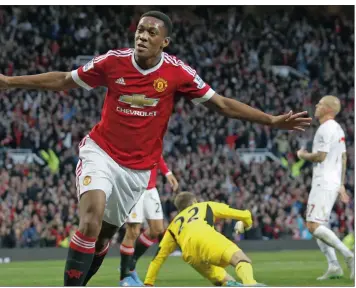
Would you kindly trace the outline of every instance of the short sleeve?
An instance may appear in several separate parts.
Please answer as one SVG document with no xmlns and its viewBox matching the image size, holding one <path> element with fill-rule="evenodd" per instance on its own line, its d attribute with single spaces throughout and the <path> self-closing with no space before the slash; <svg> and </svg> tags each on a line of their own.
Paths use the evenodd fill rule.
<svg viewBox="0 0 356 288">
<path fill-rule="evenodd" d="M 106 64 L 110 55 L 108 51 L 108 53 L 94 58 L 85 65 L 80 67 L 76 70 L 73 70 L 71 73 L 73 79 L 78 85 L 87 90 L 90 90 L 99 86 L 106 86 L 106 77 L 104 73 Z"/>
<path fill-rule="evenodd" d="M 346 152 L 346 141 L 344 132 L 342 130 L 341 136 L 339 140 L 339 142 L 341 146 L 341 151 L 342 153 Z"/>
<path fill-rule="evenodd" d="M 196 71 L 187 65 L 180 61 L 179 62 L 180 66 L 179 67 L 179 78 L 181 79 L 180 84 L 178 88 L 178 92 L 183 94 L 184 96 L 188 98 L 196 105 L 207 101 L 216 93 L 213 89 L 200 78 Z"/>
<path fill-rule="evenodd" d="M 328 129 L 323 129 L 320 134 L 319 136 L 318 143 L 318 151 L 329 153 L 330 149 L 332 142 L 332 135 L 333 135 L 332 131 L 326 130 Z M 324 126 L 323 128 L 325 128 Z"/>
</svg>

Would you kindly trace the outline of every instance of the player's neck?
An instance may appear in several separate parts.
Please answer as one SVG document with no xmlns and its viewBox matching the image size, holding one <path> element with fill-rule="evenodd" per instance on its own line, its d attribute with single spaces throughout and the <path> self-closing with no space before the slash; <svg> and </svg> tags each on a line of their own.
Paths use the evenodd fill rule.
<svg viewBox="0 0 356 288">
<path fill-rule="evenodd" d="M 134 59 L 137 65 L 141 68 L 145 70 L 155 67 L 161 60 L 162 55 L 160 52 L 160 54 L 155 57 L 154 57 L 147 59 L 142 59 L 136 56 L 136 54 L 134 54 Z"/>
<path fill-rule="evenodd" d="M 320 124 L 322 124 L 329 120 L 336 118 L 332 115 L 326 115 L 322 117 L 319 119 Z"/>
</svg>

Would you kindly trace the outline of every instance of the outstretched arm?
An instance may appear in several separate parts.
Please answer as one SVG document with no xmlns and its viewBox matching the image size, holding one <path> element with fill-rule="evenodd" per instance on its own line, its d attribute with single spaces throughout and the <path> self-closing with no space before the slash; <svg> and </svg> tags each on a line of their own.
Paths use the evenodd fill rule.
<svg viewBox="0 0 356 288">
<path fill-rule="evenodd" d="M 245 227 L 251 227 L 252 225 L 252 216 L 250 211 L 248 210 L 240 210 L 232 208 L 226 204 L 214 202 L 209 202 L 209 204 L 208 204 L 211 208 L 215 218 L 228 219 L 240 220 L 244 223 Z"/>
<path fill-rule="evenodd" d="M 257 109 L 251 107 L 243 103 L 230 98 L 223 97 L 215 93 L 208 101 L 204 103 L 205 106 L 221 114 L 230 118 L 234 118 L 239 119 L 246 120 L 266 125 L 272 125 L 273 120 L 273 116 L 265 113 Z"/>
<path fill-rule="evenodd" d="M 0 89 L 18 88 L 31 89 L 39 89 L 59 91 L 80 87 L 89 90 L 99 86 L 107 86 L 105 70 L 112 65 L 111 60 L 116 54 L 110 51 L 105 54 L 94 58 L 85 65 L 80 67 L 77 69 L 70 72 L 50 72 L 36 75 L 18 76 L 10 77 L 0 74 Z"/>
<path fill-rule="evenodd" d="M 292 110 L 287 114 L 283 115 L 275 116 L 267 114 L 261 111 L 243 103 L 236 100 L 224 97 L 216 93 L 207 101 L 203 103 L 205 106 L 227 117 L 245 120 L 286 130 L 293 130 L 304 131 L 304 128 L 310 126 L 312 119 L 305 117 L 308 113 L 305 111 L 300 113 L 292 114 Z"/>
<path fill-rule="evenodd" d="M 0 89 L 20 88 L 27 89 L 38 89 L 58 91 L 70 89 L 79 87 L 79 85 L 75 83 L 71 76 L 71 72 L 49 72 L 47 73 L 39 74 L 35 75 L 19 76 L 10 77 L 0 74 Z"/>
<path fill-rule="evenodd" d="M 309 127 L 312 120 L 311 118 L 307 118 L 307 111 L 293 114 L 291 110 L 288 114 L 275 116 L 267 114 L 259 110 L 235 100 L 219 95 L 199 77 L 195 70 L 181 62 L 176 61 L 180 68 L 177 72 L 179 76 L 180 81 L 177 92 L 181 93 L 191 100 L 195 104 L 203 104 L 207 107 L 221 114 L 230 118 L 240 119 L 258 123 L 280 129 L 287 130 L 291 130 L 304 131 L 304 128 Z"/>
<path fill-rule="evenodd" d="M 170 231 L 168 226 L 168 228 L 164 236 L 159 245 L 158 251 L 157 251 L 156 255 L 149 265 L 147 273 L 144 282 L 145 286 L 153 286 L 155 282 L 160 269 L 162 265 L 169 255 L 176 249 L 177 245 L 175 240 Z"/>
</svg>

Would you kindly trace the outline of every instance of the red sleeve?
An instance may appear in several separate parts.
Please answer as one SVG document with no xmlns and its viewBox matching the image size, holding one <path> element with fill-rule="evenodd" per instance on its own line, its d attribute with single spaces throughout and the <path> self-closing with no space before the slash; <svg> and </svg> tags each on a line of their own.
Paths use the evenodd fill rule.
<svg viewBox="0 0 356 288">
<path fill-rule="evenodd" d="M 106 86 L 106 82 L 105 67 L 107 64 L 112 53 L 111 50 L 105 54 L 98 56 L 94 58 L 85 65 L 80 67 L 76 70 L 73 70 L 71 73 L 73 80 L 80 86 L 86 89 L 86 90 L 90 90 L 99 86 Z"/>
<path fill-rule="evenodd" d="M 178 61 L 180 65 L 179 68 L 179 75 L 182 80 L 178 88 L 178 92 L 182 93 L 192 101 L 195 105 L 208 101 L 216 92 L 207 84 L 201 79 L 194 69 L 189 66 L 184 64 L 182 61 Z"/>
<path fill-rule="evenodd" d="M 170 174 L 171 174 L 171 172 L 168 167 L 165 161 L 164 160 L 163 156 L 162 155 L 158 164 L 158 167 L 162 173 L 166 176 Z"/>
</svg>

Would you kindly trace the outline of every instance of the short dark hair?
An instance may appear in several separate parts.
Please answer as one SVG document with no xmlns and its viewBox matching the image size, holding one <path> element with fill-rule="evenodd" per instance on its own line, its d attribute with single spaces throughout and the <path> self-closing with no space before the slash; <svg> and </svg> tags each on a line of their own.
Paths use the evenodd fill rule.
<svg viewBox="0 0 356 288">
<path fill-rule="evenodd" d="M 150 11 L 145 13 L 141 16 L 140 20 L 144 17 L 153 17 L 158 19 L 164 22 L 164 26 L 166 27 L 167 31 L 167 36 L 170 37 L 172 32 L 173 26 L 172 22 L 169 16 L 162 12 L 158 11 Z"/>
<path fill-rule="evenodd" d="M 176 197 L 174 201 L 174 204 L 178 210 L 178 211 L 182 211 L 196 202 L 196 198 L 194 194 L 190 192 L 180 192 Z"/>
</svg>

